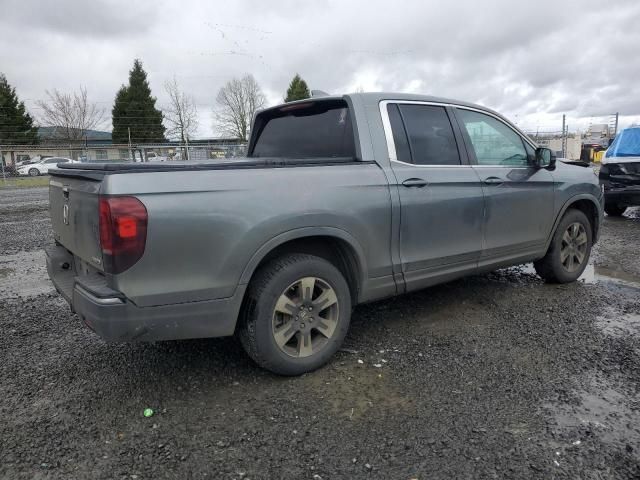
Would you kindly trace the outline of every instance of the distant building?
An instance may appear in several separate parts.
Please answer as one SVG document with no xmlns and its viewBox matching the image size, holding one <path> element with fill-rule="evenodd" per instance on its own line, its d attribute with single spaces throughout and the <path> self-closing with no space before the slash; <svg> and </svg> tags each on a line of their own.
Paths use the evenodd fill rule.
<svg viewBox="0 0 640 480">
<path fill-rule="evenodd" d="M 76 146 L 87 145 L 108 145 L 112 144 L 112 136 L 111 132 L 94 130 L 88 130 L 80 131 L 74 129 L 73 134 L 74 140 L 70 140 L 67 130 L 61 127 L 38 127 L 38 135 L 39 143 L 41 146 L 58 145 L 63 145 L 67 146 L 72 145 Z"/>
</svg>

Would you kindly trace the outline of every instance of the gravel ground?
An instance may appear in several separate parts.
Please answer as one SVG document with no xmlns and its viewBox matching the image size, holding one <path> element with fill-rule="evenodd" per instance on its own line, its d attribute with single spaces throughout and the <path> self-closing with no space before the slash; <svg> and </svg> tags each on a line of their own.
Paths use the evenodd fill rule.
<svg viewBox="0 0 640 480">
<path fill-rule="evenodd" d="M 465 279 L 406 296 L 357 308 L 345 347 L 326 368 L 298 378 L 280 378 L 254 367 L 233 339 L 222 339 L 118 345 L 106 344 L 85 328 L 51 289 L 42 266 L 42 247 L 51 241 L 45 189 L 0 190 L 0 329 L 0 478 L 208 478 L 365 479 L 504 478 L 640 478 L 640 258 L 640 213 L 635 209 L 622 219 L 606 219 L 591 269 L 581 282 L 565 286 L 546 285 L 525 266 Z M 156 412 L 148 419 L 142 413 L 148 406 Z"/>
</svg>

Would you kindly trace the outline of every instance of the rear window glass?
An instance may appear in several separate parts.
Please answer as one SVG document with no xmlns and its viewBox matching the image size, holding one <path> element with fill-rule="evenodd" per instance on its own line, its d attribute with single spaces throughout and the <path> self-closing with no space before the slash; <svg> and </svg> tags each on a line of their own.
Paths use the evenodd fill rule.
<svg viewBox="0 0 640 480">
<path fill-rule="evenodd" d="M 411 104 L 403 104 L 399 106 L 409 140 L 413 163 L 420 165 L 457 165 L 461 163 L 453 130 L 447 114 L 443 107 Z"/>
<path fill-rule="evenodd" d="M 256 141 L 250 156 L 255 157 L 314 158 L 355 158 L 355 147 L 353 130 L 349 110 L 345 101 L 320 101 L 301 104 L 287 105 L 274 112 L 269 112 L 259 116 L 254 127 L 258 129 Z"/>
</svg>

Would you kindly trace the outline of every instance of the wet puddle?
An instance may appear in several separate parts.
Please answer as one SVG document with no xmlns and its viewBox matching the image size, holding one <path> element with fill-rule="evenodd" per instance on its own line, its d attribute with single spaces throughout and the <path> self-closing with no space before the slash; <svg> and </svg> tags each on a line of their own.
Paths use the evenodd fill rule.
<svg viewBox="0 0 640 480">
<path fill-rule="evenodd" d="M 46 263 L 44 251 L 38 250 L 9 255 L 0 255 L 0 292 L 2 292 L 3 298 L 30 297 L 53 292 L 53 287 L 48 277 L 46 269 Z"/>
<path fill-rule="evenodd" d="M 623 338 L 631 336 L 640 336 L 640 314 L 634 313 L 621 313 L 611 309 L 610 311 L 598 318 L 596 323 L 602 330 L 606 334 L 614 337 Z"/>
<path fill-rule="evenodd" d="M 640 277 L 634 275 L 621 270 L 589 264 L 578 280 L 586 284 L 609 283 L 615 283 L 636 288 L 640 288 Z M 533 266 L 534 265 L 530 263 L 515 267 L 511 267 L 504 270 L 518 270 L 525 274 L 537 275 Z"/>
<path fill-rule="evenodd" d="M 564 404 L 560 406 L 549 404 L 545 406 L 551 413 L 559 430 L 569 434 L 573 441 L 573 445 L 577 445 L 593 436 L 608 444 L 614 444 L 626 449 L 627 445 L 637 445 L 640 440 L 640 405 L 637 399 L 614 387 L 604 379 L 599 380 L 594 378 L 589 389 L 576 392 L 576 402 L 572 405 Z M 634 455 L 640 455 L 640 450 L 632 448 Z"/>
</svg>

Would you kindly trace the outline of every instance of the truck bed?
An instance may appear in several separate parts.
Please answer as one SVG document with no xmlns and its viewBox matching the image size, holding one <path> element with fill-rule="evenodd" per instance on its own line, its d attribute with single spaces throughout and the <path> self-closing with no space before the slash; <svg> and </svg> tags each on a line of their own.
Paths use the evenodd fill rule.
<svg viewBox="0 0 640 480">
<path fill-rule="evenodd" d="M 178 162 L 144 163 L 115 162 L 59 164 L 56 169 L 50 169 L 49 174 L 55 176 L 94 178 L 99 181 L 104 175 L 134 173 L 184 171 L 219 170 L 238 169 L 275 168 L 302 166 L 316 166 L 355 163 L 364 163 L 353 158 L 345 157 L 317 158 L 292 158 L 288 159 L 276 158 L 245 157 L 224 161 L 198 162 Z"/>
</svg>

